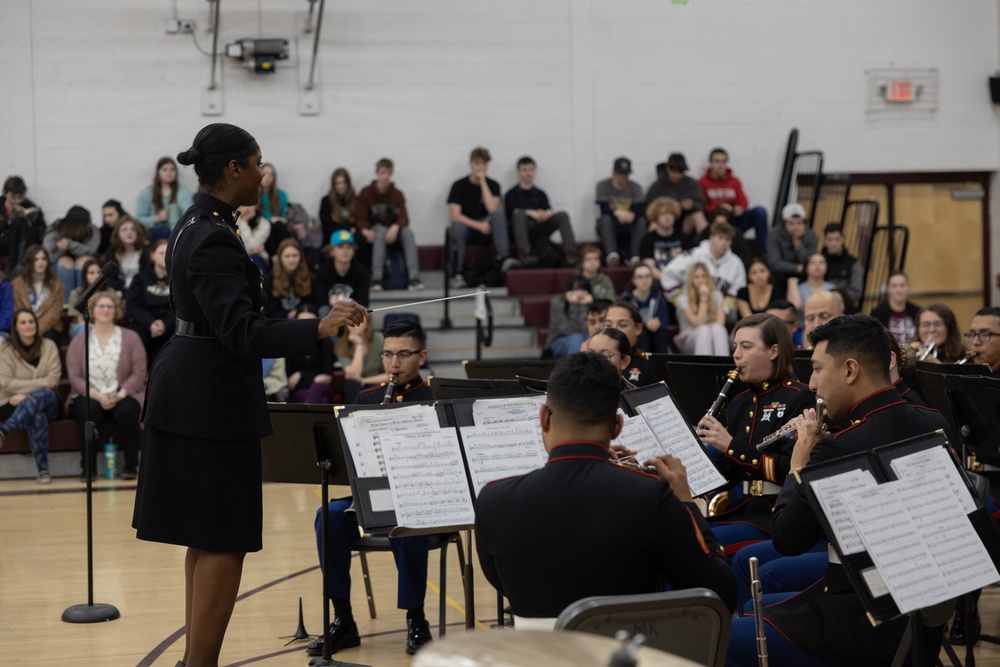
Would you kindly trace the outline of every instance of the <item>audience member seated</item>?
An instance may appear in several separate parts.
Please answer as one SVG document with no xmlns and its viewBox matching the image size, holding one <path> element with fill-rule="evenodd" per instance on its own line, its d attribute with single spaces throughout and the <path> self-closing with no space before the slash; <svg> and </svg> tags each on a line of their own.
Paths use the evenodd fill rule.
<svg viewBox="0 0 1000 667">
<path fill-rule="evenodd" d="M 349 172 L 344 168 L 336 168 L 331 176 L 331 184 L 329 192 L 321 200 L 320 205 L 319 220 L 322 226 L 324 239 L 330 239 L 335 232 L 342 231 L 347 231 L 356 237 L 358 261 L 368 270 L 372 268 L 371 247 L 363 235 L 359 236 L 356 215 L 357 207 L 356 202 L 357 196 L 352 184 Z"/>
<path fill-rule="evenodd" d="M 641 313 L 633 304 L 618 302 L 608 307 L 605 318 L 604 327 L 617 329 L 627 336 L 631 350 L 631 362 L 628 368 L 623 372 L 628 381 L 638 386 L 644 386 L 655 383 L 657 380 L 644 350 L 639 347 L 638 340 L 644 330 Z"/>
<path fill-rule="evenodd" d="M 27 309 L 32 311 L 37 317 L 39 330 L 41 335 L 52 340 L 57 346 L 61 343 L 62 331 L 62 312 L 64 301 L 64 285 L 56 276 L 50 264 L 47 252 L 41 245 L 31 245 L 25 251 L 20 273 L 11 282 L 15 310 Z"/>
<path fill-rule="evenodd" d="M 809 408 L 815 406 L 816 398 L 806 385 L 794 380 L 792 340 L 783 324 L 777 318 L 761 312 L 743 319 L 735 327 L 733 360 L 739 372 L 739 379 L 750 387 L 730 400 L 725 426 L 713 416 L 706 416 L 698 422 L 698 437 L 717 451 L 716 461 L 729 482 L 742 485 L 743 494 L 738 502 L 732 502 L 725 512 L 709 520 L 720 543 L 725 547 L 727 556 L 731 556 L 744 546 L 770 538 L 769 519 L 776 497 L 790 470 L 789 466 L 794 442 L 786 438 L 761 453 L 756 447 L 765 437 L 776 431 Z"/>
<path fill-rule="evenodd" d="M 97 252 L 101 264 L 113 258 L 111 252 L 112 237 L 117 225 L 124 219 L 131 219 L 131 216 L 124 210 L 120 201 L 113 199 L 108 199 L 102 206 L 102 226 L 99 228 L 100 240 Z"/>
<path fill-rule="evenodd" d="M 863 296 L 864 280 L 863 269 L 860 262 L 846 250 L 843 232 L 841 223 L 829 222 L 824 229 L 823 248 L 823 254 L 827 262 L 827 269 L 826 280 L 834 284 L 837 288 L 845 290 L 850 300 L 850 310 L 856 310 Z"/>
<path fill-rule="evenodd" d="M 170 283 L 166 265 L 166 251 L 168 240 L 160 239 L 152 244 L 149 264 L 132 281 L 126 292 L 126 305 L 129 318 L 129 328 L 137 333 L 142 341 L 149 359 L 152 360 L 174 333 L 176 324 L 175 315 L 170 302 Z"/>
<path fill-rule="evenodd" d="M 726 356 L 729 351 L 729 339 L 725 324 L 725 314 L 723 308 L 723 295 L 715 286 L 714 281 L 707 267 L 701 263 L 695 263 L 689 271 L 684 291 L 679 295 L 676 305 L 680 332 L 673 339 L 682 352 L 686 354 Z"/>
<path fill-rule="evenodd" d="M 616 294 L 614 285 L 609 276 L 602 271 L 600 260 L 600 251 L 596 246 L 588 245 L 581 250 L 578 267 L 580 275 L 590 283 L 591 292 L 595 299 L 614 301 Z"/>
<path fill-rule="evenodd" d="M 272 271 L 263 279 L 263 289 L 268 298 L 263 309 L 265 316 L 270 318 L 289 319 L 296 318 L 301 306 L 313 303 L 315 297 L 311 278 L 306 264 L 301 246 L 297 240 L 287 237 L 278 247 L 276 259 Z"/>
<path fill-rule="evenodd" d="M 263 381 L 266 400 L 269 402 L 274 402 L 283 403 L 288 401 L 290 394 L 290 390 L 288 386 L 288 379 L 286 371 L 285 362 L 284 358 L 263 358 L 262 363 Z"/>
<path fill-rule="evenodd" d="M 329 240 L 332 249 L 330 258 L 324 262 L 317 273 L 314 287 L 319 305 L 318 315 L 323 318 L 338 300 L 351 299 L 364 306 L 369 306 L 370 273 L 356 258 L 355 236 L 347 230 L 339 230 L 332 235 Z"/>
<path fill-rule="evenodd" d="M 768 231 L 767 212 L 763 207 L 750 207 L 740 179 L 734 176 L 729 166 L 729 156 L 725 149 L 718 147 L 710 151 L 709 166 L 699 181 L 706 201 L 705 210 L 709 216 L 718 210 L 725 212 L 731 223 L 743 232 L 754 229 L 756 246 L 760 252 L 766 248 Z"/>
<path fill-rule="evenodd" d="M 978 364 L 987 364 L 991 377 L 1000 378 L 1000 308 L 994 307 L 988 307 L 977 311 L 971 322 L 970 330 L 964 334 L 964 338 L 971 345 L 972 362 Z"/>
<path fill-rule="evenodd" d="M 773 300 L 769 304 L 765 312 L 776 317 L 784 323 L 789 332 L 790 337 L 795 341 L 796 334 L 799 330 L 799 324 L 798 309 L 790 302 L 786 300 Z M 796 345 L 796 347 L 801 347 L 801 345 Z"/>
<path fill-rule="evenodd" d="M 814 231 L 807 227 L 804 207 L 797 203 L 789 203 L 782 210 L 782 225 L 772 230 L 768 237 L 767 248 L 767 257 L 774 276 L 774 284 L 783 292 L 789 278 L 803 274 L 807 257 L 817 251 L 818 239 Z"/>
<path fill-rule="evenodd" d="M 237 224 L 237 229 L 250 257 L 261 271 L 262 276 L 266 276 L 270 270 L 270 256 L 265 246 L 271 234 L 272 225 L 270 221 L 261 213 L 256 205 L 238 207 L 240 214 Z"/>
<path fill-rule="evenodd" d="M 720 209 L 708 215 L 709 225 L 691 237 L 691 244 L 694 248 L 710 237 L 712 224 L 716 222 L 724 222 L 731 224 L 729 214 Z M 745 268 L 747 268 L 751 259 L 750 247 L 743 235 L 734 226 L 734 234 L 731 245 L 731 250 L 743 263 Z"/>
<path fill-rule="evenodd" d="M 684 173 L 689 169 L 684 155 L 680 153 L 671 153 L 667 159 L 665 172 L 651 185 L 646 194 L 647 205 L 659 197 L 669 197 L 680 203 L 681 211 L 679 219 L 682 233 L 692 236 L 697 234 L 709 226 L 705 214 L 705 196 L 698 182 Z"/>
<path fill-rule="evenodd" d="M 881 322 L 893 335 L 900 344 L 907 344 L 916 338 L 916 319 L 920 307 L 908 301 L 909 291 L 909 282 L 905 273 L 898 271 L 889 276 L 886 283 L 885 301 L 873 309 L 871 315 Z"/>
<path fill-rule="evenodd" d="M 827 269 L 826 259 L 822 253 L 816 252 L 808 256 L 802 278 L 790 278 L 788 282 L 788 299 L 800 310 L 811 295 L 820 291 L 833 291 L 836 286 L 832 283 L 825 280 Z M 800 320 L 800 324 L 804 324 L 804 315 Z"/>
<path fill-rule="evenodd" d="M 609 300 L 595 300 L 588 306 L 587 313 L 587 336 L 588 340 L 598 331 L 604 327 L 607 309 L 613 303 Z M 587 341 L 585 340 L 578 351 L 584 352 L 588 350 Z"/>
<path fill-rule="evenodd" d="M 14 300 L 11 282 L 9 281 L 4 273 L 0 270 L 0 346 L 5 341 L 9 340 L 12 327 L 14 320 Z"/>
<path fill-rule="evenodd" d="M 41 244 L 46 228 L 44 214 L 35 202 L 26 197 L 27 187 L 21 176 L 12 175 L 6 179 L 3 186 L 2 201 L 0 208 L 0 255 L 7 257 L 7 269 L 12 271 L 21 265 L 25 249 L 30 245 Z"/>
<path fill-rule="evenodd" d="M 633 268 L 631 281 L 632 289 L 623 293 L 620 298 L 620 302 L 633 304 L 642 315 L 643 330 L 636 342 L 640 348 L 651 353 L 666 353 L 670 351 L 666 331 L 670 323 L 669 304 L 658 284 L 654 281 L 651 267 L 641 264 Z"/>
<path fill-rule="evenodd" d="M 38 335 L 38 322 L 31 310 L 17 310 L 15 325 L 9 343 L 0 348 L 0 439 L 0 448 L 7 435 L 18 429 L 26 430 L 30 448 L 35 460 L 38 484 L 51 483 L 48 458 L 49 440 L 49 421 L 59 416 L 59 397 L 56 392 L 62 372 L 58 349 L 55 343 Z"/>
<path fill-rule="evenodd" d="M 265 216 L 273 223 L 285 223 L 289 200 L 286 192 L 278 187 L 276 170 L 272 163 L 263 163 L 261 169 L 263 175 L 260 186 L 260 207 Z"/>
<path fill-rule="evenodd" d="M 630 264 L 639 261 L 641 240 L 647 230 L 642 186 L 628 178 L 632 171 L 630 159 L 621 156 L 614 161 L 612 177 L 597 183 L 595 200 L 600 213 L 597 223 L 597 231 L 604 249 L 606 266 L 613 267 L 621 265 L 623 256 L 629 258 Z"/>
<path fill-rule="evenodd" d="M 125 218 L 118 222 L 112 235 L 110 259 L 114 260 L 119 268 L 119 272 L 109 280 L 108 287 L 123 295 L 135 277 L 149 265 L 149 242 L 145 228 L 134 220 L 130 218 Z"/>
<path fill-rule="evenodd" d="M 747 285 L 736 292 L 737 303 L 739 315 L 741 319 L 750 315 L 766 311 L 769 305 L 776 296 L 773 283 L 770 268 L 765 258 L 757 255 L 751 262 L 747 270 Z"/>
<path fill-rule="evenodd" d="M 190 191 L 178 182 L 178 170 L 175 161 L 169 157 L 162 157 L 157 162 L 152 185 L 147 187 L 139 193 L 136 209 L 136 218 L 148 229 L 150 241 L 161 238 L 169 238 L 171 231 L 186 210 L 192 205 L 193 201 Z"/>
<path fill-rule="evenodd" d="M 917 338 L 909 344 L 917 351 L 920 358 L 921 352 L 930 348 L 924 356 L 923 361 L 950 364 L 956 363 L 966 357 L 966 352 L 954 313 L 946 304 L 932 304 L 920 310 L 917 319 Z"/>
<path fill-rule="evenodd" d="M 587 322 L 587 315 L 589 307 L 594 301 L 590 282 L 584 276 L 577 274 L 569 280 L 565 292 L 551 298 L 550 307 L 547 348 L 551 354 L 551 358 L 557 359 L 578 351 L 586 340 Z"/>
<path fill-rule="evenodd" d="M 492 242 L 503 273 L 520 263 L 510 255 L 507 220 L 502 205 L 500 184 L 486 175 L 491 156 L 487 148 L 477 147 L 470 153 L 470 174 L 453 183 L 447 199 L 450 219 L 450 229 L 455 255 L 454 273 L 451 279 L 453 287 L 463 287 L 467 284 L 464 278 L 466 248 L 470 241 Z"/>
<path fill-rule="evenodd" d="M 419 291 L 425 287 L 419 276 L 419 256 L 415 238 L 410 225 L 403 192 L 397 188 L 392 180 L 394 166 L 391 160 L 383 158 L 376 163 L 376 178 L 360 192 L 356 204 L 356 219 L 359 233 L 372 248 L 372 291 L 382 291 L 388 247 L 401 248 L 407 272 L 407 288 L 411 291 Z"/>
<path fill-rule="evenodd" d="M 807 343 L 809 334 L 816 328 L 834 319 L 844 315 L 844 304 L 835 293 L 827 291 L 820 291 L 812 294 L 806 301 L 803 308 L 804 312 L 803 342 Z"/>
<path fill-rule="evenodd" d="M 701 242 L 699 246 L 670 263 L 663 272 L 661 282 L 664 291 L 671 299 L 675 298 L 678 291 L 686 282 L 690 268 L 695 264 L 703 264 L 708 270 L 715 286 L 723 295 L 725 299 L 723 306 L 727 316 L 732 313 L 735 320 L 737 292 L 746 285 L 746 270 L 742 262 L 731 252 L 731 245 L 735 232 L 733 227 L 728 222 L 716 221 L 711 225 L 709 238 Z"/>
<path fill-rule="evenodd" d="M 77 301 L 86 290 L 101 274 L 101 266 L 96 260 L 91 260 L 85 263 L 81 271 L 81 284 L 72 291 L 67 302 L 67 312 L 71 322 L 69 335 L 71 339 L 83 332 L 84 328 L 84 319 L 82 313 L 74 307 Z"/>
<path fill-rule="evenodd" d="M 56 274 L 63 283 L 67 293 L 79 285 L 81 268 L 85 262 L 96 257 L 100 236 L 97 230 L 93 227 L 89 211 L 81 206 L 72 206 L 63 218 L 55 221 L 46 232 L 43 241 L 43 246 L 49 254 Z"/>
<path fill-rule="evenodd" d="M 573 260 L 575 238 L 569 216 L 565 211 L 554 212 L 544 191 L 535 186 L 536 164 L 533 158 L 524 155 L 517 163 L 519 183 L 507 192 L 504 198 L 506 217 L 513 229 L 515 248 L 523 265 L 538 263 L 538 253 L 533 252 L 533 239 L 548 239 L 555 231 L 559 230 L 562 243 L 563 255 L 566 265 L 576 264 Z"/>
<path fill-rule="evenodd" d="M 675 590 L 702 586 L 714 591 L 732 609 L 735 602 L 735 579 L 712 533 L 692 500 L 683 466 L 668 454 L 653 460 L 662 478 L 612 464 L 609 453 L 610 442 L 622 429 L 622 417 L 617 414 L 619 401 L 618 374 L 613 365 L 599 355 L 583 353 L 569 356 L 558 364 L 549 378 L 546 404 L 539 409 L 543 443 L 550 456 L 546 466 L 526 474 L 491 482 L 482 489 L 477 501 L 476 544 L 482 569 L 488 581 L 510 601 L 516 628 L 551 628 L 555 618 L 567 605 L 589 596 L 662 592 L 665 581 Z M 511 530 L 511 517 L 516 517 L 517 530 Z"/>
<path fill-rule="evenodd" d="M 596 332 L 585 342 L 584 347 L 581 351 L 598 354 L 608 360 L 615 368 L 618 374 L 620 391 L 627 391 L 636 388 L 636 385 L 626 379 L 623 374 L 631 365 L 631 351 L 628 340 L 624 333 L 615 328 L 602 328 Z"/>
<path fill-rule="evenodd" d="M 381 354 L 384 340 L 381 332 L 375 331 L 369 318 L 364 324 L 348 328 L 346 336 L 342 335 L 338 338 L 334 346 L 337 363 L 343 369 L 345 378 L 343 402 L 347 404 L 354 403 L 359 391 L 387 382 L 388 376 L 384 371 Z"/>
<path fill-rule="evenodd" d="M 351 538 L 360 535 L 356 514 L 349 510 L 353 503 L 352 497 L 331 500 L 325 509 L 330 528 L 326 545 L 326 557 L 330 567 L 325 571 L 335 615 L 334 620 L 327 632 L 306 647 L 308 655 L 323 655 L 325 642 L 330 641 L 330 654 L 360 645 L 360 637 L 351 606 Z M 429 538 L 425 535 L 408 537 L 391 538 L 390 543 L 398 571 L 398 608 L 406 610 L 407 627 L 406 654 L 412 654 L 432 640 L 424 609 L 427 575 Z M 384 330 L 384 345 L 381 351 L 384 370 L 395 377 L 395 388 L 389 397 L 391 403 L 407 403 L 432 400 L 430 389 L 422 380 L 419 371 L 427 355 L 424 330 L 414 320 L 399 320 Z M 381 405 L 386 394 L 386 386 L 378 386 L 362 392 L 356 402 L 363 405 Z M 321 524 L 324 508 L 320 508 L 316 515 L 315 527 L 318 553 L 323 557 Z"/>
<path fill-rule="evenodd" d="M 676 228 L 675 223 L 680 216 L 680 205 L 675 200 L 665 197 L 659 197 L 650 202 L 646 209 L 646 213 L 651 224 L 651 231 L 643 236 L 640 243 L 639 255 L 643 263 L 649 266 L 657 283 L 661 280 L 663 269 L 684 251 L 692 248 L 691 240 Z"/>
<path fill-rule="evenodd" d="M 81 476 L 85 481 L 87 471 L 86 450 L 83 445 L 87 406 L 89 400 L 89 417 L 99 434 L 106 421 L 111 420 L 115 427 L 117 441 L 124 453 L 122 479 L 131 480 L 137 477 L 138 456 L 141 433 L 139 421 L 144 397 L 147 374 L 147 356 L 141 340 L 135 332 L 115 324 L 122 316 L 116 294 L 109 290 L 97 292 L 89 301 L 91 322 L 89 350 L 90 389 L 87 395 L 85 344 L 84 336 L 78 336 L 71 341 L 66 355 L 66 368 L 71 387 L 68 400 L 69 412 L 77 422 L 81 446 Z M 97 449 L 95 445 L 91 459 L 92 471 L 96 470 Z"/>
<path fill-rule="evenodd" d="M 333 363 L 334 359 L 333 349 L 334 339 L 330 337 L 322 340 L 319 351 L 308 355 L 285 357 L 285 370 L 287 377 L 287 386 L 291 393 L 288 401 L 298 403 L 321 404 L 332 402 Z M 297 319 L 313 319 L 317 316 L 310 306 L 303 306 L 296 315 Z"/>
</svg>

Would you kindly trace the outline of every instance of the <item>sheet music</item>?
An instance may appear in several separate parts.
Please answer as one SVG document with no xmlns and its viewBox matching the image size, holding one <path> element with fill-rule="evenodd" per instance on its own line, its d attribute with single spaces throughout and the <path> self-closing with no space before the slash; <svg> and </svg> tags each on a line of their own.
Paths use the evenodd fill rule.
<svg viewBox="0 0 1000 667">
<path fill-rule="evenodd" d="M 890 483 L 897 486 L 900 495 L 949 587 L 949 592 L 954 595 L 963 594 L 996 582 L 1000 576 L 979 536 L 970 522 L 959 500 L 954 495 L 952 485 L 935 470 Z"/>
<path fill-rule="evenodd" d="M 399 526 L 409 528 L 429 528 L 473 525 L 476 519 L 457 434 L 452 427 L 418 432 L 389 431 L 381 434 L 381 443 L 385 452 L 388 475 Z"/>
<path fill-rule="evenodd" d="M 879 570 L 900 612 L 905 614 L 955 597 L 936 564 L 916 522 L 911 517 L 900 494 L 897 481 L 858 490 L 843 496 L 844 503 L 854 522 L 868 551 Z"/>
<path fill-rule="evenodd" d="M 865 548 L 860 536 L 843 501 L 845 495 L 861 489 L 877 486 L 877 482 L 869 471 L 859 469 L 838 474 L 822 479 L 809 482 L 810 486 L 817 497 L 831 527 L 842 554 L 847 555 L 862 552 Z"/>
<path fill-rule="evenodd" d="M 948 450 L 943 447 L 934 447 L 929 449 L 893 459 L 890 465 L 898 478 L 903 479 L 927 473 L 935 476 L 944 481 L 967 515 L 977 510 L 976 504 Z"/>
<path fill-rule="evenodd" d="M 539 407 L 547 400 L 544 394 L 507 398 L 478 399 L 474 403 L 472 409 L 473 421 L 476 426 L 480 426 L 533 420 L 538 422 L 539 416 Z"/>
<path fill-rule="evenodd" d="M 496 479 L 525 474 L 544 466 L 548 456 L 543 444 L 539 420 L 495 424 L 486 426 L 460 427 L 462 441 L 464 445 L 475 495 L 478 496 L 483 486 Z"/>
<path fill-rule="evenodd" d="M 642 463 L 666 452 L 650 428 L 646 420 L 642 416 L 630 417 L 619 411 L 624 417 L 623 425 L 620 435 L 611 443 L 621 445 L 628 449 L 636 452 L 635 461 Z"/>
<path fill-rule="evenodd" d="M 650 430 L 659 439 L 663 451 L 680 459 L 687 471 L 688 480 L 691 491 L 694 496 L 702 495 L 725 484 L 726 480 L 709 458 L 702 445 L 694 435 L 684 417 L 670 397 L 665 396 L 648 403 L 635 408 L 646 421 Z"/>
<path fill-rule="evenodd" d="M 419 432 L 439 429 L 439 421 L 436 411 L 430 406 L 416 405 L 410 407 L 379 410 L 357 410 L 342 420 L 345 437 L 359 478 L 385 477 L 387 473 L 381 443 L 382 434 L 396 431 Z"/>
</svg>

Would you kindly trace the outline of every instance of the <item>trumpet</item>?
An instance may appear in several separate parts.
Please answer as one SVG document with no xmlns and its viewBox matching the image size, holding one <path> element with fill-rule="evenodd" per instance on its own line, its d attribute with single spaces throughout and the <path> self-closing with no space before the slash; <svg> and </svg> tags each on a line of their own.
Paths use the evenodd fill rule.
<svg viewBox="0 0 1000 667">
<path fill-rule="evenodd" d="M 634 456 L 627 456 L 616 460 L 615 463 L 619 466 L 644 472 L 649 473 L 654 475 L 658 475 L 657 469 L 653 466 L 645 466 L 636 461 Z"/>
<path fill-rule="evenodd" d="M 381 404 L 383 405 L 392 403 L 393 397 L 396 381 L 396 376 L 390 373 L 388 382 L 386 386 L 386 390 Z"/>
<path fill-rule="evenodd" d="M 759 451 L 763 451 L 775 443 L 783 438 L 795 439 L 797 436 L 797 427 L 794 420 L 788 422 L 785 426 L 767 436 L 756 446 Z M 827 414 L 825 406 L 825 401 L 821 398 L 817 398 L 816 403 L 817 419 L 821 425 L 820 432 L 826 433 L 826 423 Z"/>
</svg>

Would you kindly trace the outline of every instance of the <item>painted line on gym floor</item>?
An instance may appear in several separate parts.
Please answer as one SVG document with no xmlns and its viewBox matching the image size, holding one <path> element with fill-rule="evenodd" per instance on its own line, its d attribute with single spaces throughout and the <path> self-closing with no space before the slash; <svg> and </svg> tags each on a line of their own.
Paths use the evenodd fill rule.
<svg viewBox="0 0 1000 667">
<path fill-rule="evenodd" d="M 445 599 L 448 604 L 459 612 L 464 617 L 466 614 L 466 610 L 454 600 L 446 594 Z M 432 582 L 429 579 L 426 584 L 431 588 L 432 592 L 438 595 L 440 594 L 440 589 Z M 485 625 L 476 618 L 473 618 L 476 628 L 484 630 L 488 629 Z"/>
<path fill-rule="evenodd" d="M 9 496 L 19 496 L 49 494 L 86 493 L 86 486 L 82 486 L 78 488 L 37 488 L 20 490 L 0 491 L 0 497 Z M 136 490 L 136 483 L 132 483 L 119 485 L 109 485 L 93 486 L 93 493 L 121 490 Z"/>
</svg>

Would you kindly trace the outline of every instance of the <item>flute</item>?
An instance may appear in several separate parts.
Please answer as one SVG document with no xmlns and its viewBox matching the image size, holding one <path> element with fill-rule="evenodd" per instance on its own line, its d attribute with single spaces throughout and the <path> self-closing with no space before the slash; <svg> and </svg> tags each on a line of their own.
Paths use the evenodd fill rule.
<svg viewBox="0 0 1000 667">
<path fill-rule="evenodd" d="M 797 427 L 793 419 L 783 427 L 767 436 L 756 446 L 759 451 L 763 451 L 775 443 L 783 438 L 795 439 L 797 436 Z M 821 424 L 821 432 L 825 431 L 826 410 L 824 400 L 817 397 L 816 403 L 817 419 Z"/>
<path fill-rule="evenodd" d="M 764 625 L 761 582 L 759 578 L 758 561 L 757 557 L 750 557 L 749 563 L 751 582 L 751 587 L 757 639 L 758 663 L 760 667 L 768 667 L 768 661 L 765 626 Z"/>
<path fill-rule="evenodd" d="M 392 403 L 393 397 L 396 381 L 396 376 L 390 373 L 388 382 L 386 386 L 386 391 L 382 401 L 383 405 Z"/>
<path fill-rule="evenodd" d="M 916 357 L 917 361 L 923 361 L 932 353 L 936 346 L 935 342 L 932 339 L 922 346 L 916 353 Z"/>
</svg>

